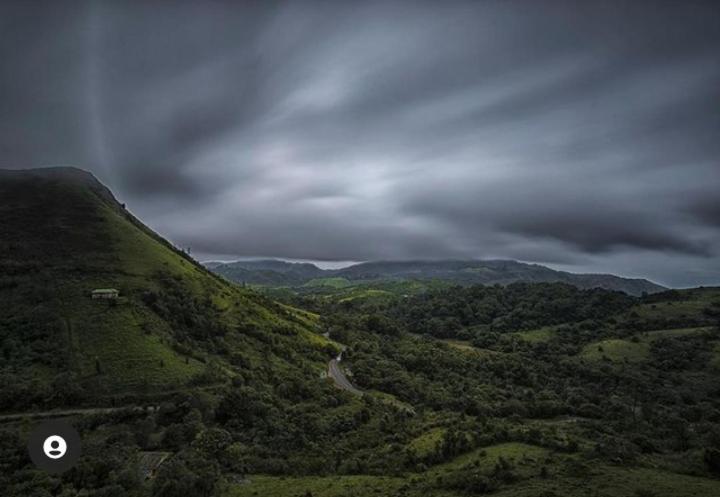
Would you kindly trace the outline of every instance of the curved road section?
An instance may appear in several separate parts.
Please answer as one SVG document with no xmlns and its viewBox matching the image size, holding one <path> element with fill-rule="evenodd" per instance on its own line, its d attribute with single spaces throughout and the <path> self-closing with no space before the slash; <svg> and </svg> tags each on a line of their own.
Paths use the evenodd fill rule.
<svg viewBox="0 0 720 497">
<path fill-rule="evenodd" d="M 328 376 L 333 379 L 334 382 L 337 387 L 359 396 L 363 395 L 363 392 L 351 384 L 342 370 L 339 363 L 342 361 L 342 352 L 336 358 L 331 360 L 328 365 Z"/>
</svg>

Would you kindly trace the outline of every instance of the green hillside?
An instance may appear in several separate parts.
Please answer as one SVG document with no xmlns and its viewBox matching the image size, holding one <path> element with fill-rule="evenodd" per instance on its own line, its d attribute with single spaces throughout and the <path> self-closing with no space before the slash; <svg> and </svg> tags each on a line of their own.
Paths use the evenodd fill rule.
<svg viewBox="0 0 720 497">
<path fill-rule="evenodd" d="M 557 496 L 695 496 L 720 495 L 720 432 L 717 391 L 720 338 L 717 325 L 720 314 L 720 288 L 702 288 L 635 297 L 599 289 L 581 290 L 565 284 L 515 284 L 504 287 L 438 287 L 390 299 L 348 298 L 348 291 L 358 292 L 360 285 L 332 293 L 305 295 L 304 304 L 323 314 L 332 337 L 348 345 L 343 360 L 353 372 L 353 381 L 366 392 L 380 392 L 414 409 L 414 417 L 392 422 L 394 437 L 391 445 L 376 447 L 370 456 L 353 454 L 342 468 L 362 468 L 337 475 L 252 475 L 250 484 L 227 486 L 226 495 L 330 496 L 379 495 L 435 496 L 492 495 Z"/>
<path fill-rule="evenodd" d="M 344 288 L 351 285 L 351 284 L 347 279 L 338 277 L 332 278 L 318 278 L 312 279 L 302 286 L 309 287 L 329 287 L 338 289 L 340 288 Z"/>
<path fill-rule="evenodd" d="M 565 283 L 513 283 L 503 286 L 458 286 L 434 279 L 365 282 L 318 281 L 319 286 L 274 290 L 275 301 L 212 274 L 142 224 L 87 172 L 63 168 L 0 174 L 0 455 L 0 488 L 5 496 L 87 495 L 145 497 L 300 496 L 464 496 L 473 495 L 673 497 L 720 495 L 720 288 L 702 288 L 638 296 L 596 288 L 584 289 Z M 76 468 L 55 477 L 36 469 L 28 459 L 25 441 L 35 419 L 51 415 L 67 416 L 83 435 L 83 455 Z M 91 291 L 102 287 L 120 291 L 116 300 L 92 300 Z M 147 479 L 140 476 L 152 460 L 166 461 Z M 281 266 L 289 271 L 313 270 L 304 266 Z M 42 412 L 64 406 L 64 414 Z M 265 260 L 256 266 L 276 267 Z"/>
<path fill-rule="evenodd" d="M 323 337 L 316 333 L 315 320 L 296 310 L 282 306 L 218 278 L 143 225 L 90 174 L 70 167 L 17 172 L 0 171 L 0 305 L 0 331 L 4 359 L 1 370 L 0 409 L 16 409 L 28 404 L 70 404 L 100 396 L 128 392 L 149 392 L 191 384 L 214 384 L 228 381 L 238 374 L 229 366 L 232 359 L 249 367 L 269 363 L 280 368 L 314 367 L 319 371 L 324 367 Z M 93 300 L 90 293 L 97 288 L 116 288 L 121 296 L 116 300 Z M 284 348 L 291 348 L 300 354 L 285 354 Z"/>
</svg>

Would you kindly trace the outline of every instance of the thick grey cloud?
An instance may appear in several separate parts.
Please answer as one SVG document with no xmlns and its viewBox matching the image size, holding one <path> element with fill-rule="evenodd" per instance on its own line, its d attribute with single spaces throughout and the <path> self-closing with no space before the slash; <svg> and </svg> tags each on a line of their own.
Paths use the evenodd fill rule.
<svg viewBox="0 0 720 497">
<path fill-rule="evenodd" d="M 720 284 L 720 8 L 716 2 L 219 2 L 18 2 L 1 3 L 0 163 L 7 168 L 71 163 L 92 170 L 153 227 L 201 257 L 272 256 L 307 259 L 348 260 L 461 257 L 504 257 L 549 264 L 573 271 L 603 271 L 651 278 L 670 285 Z"/>
</svg>

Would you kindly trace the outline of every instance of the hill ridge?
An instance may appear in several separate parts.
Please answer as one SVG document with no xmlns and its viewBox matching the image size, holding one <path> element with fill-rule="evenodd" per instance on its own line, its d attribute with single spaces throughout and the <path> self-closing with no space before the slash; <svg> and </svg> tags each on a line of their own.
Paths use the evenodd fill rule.
<svg viewBox="0 0 720 497">
<path fill-rule="evenodd" d="M 635 295 L 665 291 L 666 287 L 642 278 L 629 278 L 603 273 L 574 273 L 552 269 L 537 263 L 528 263 L 507 259 L 446 259 L 434 260 L 424 259 L 397 261 L 368 261 L 337 269 L 322 269 L 311 263 L 295 263 L 274 259 L 262 259 L 224 263 L 213 262 L 208 265 L 209 269 L 234 281 L 271 286 L 300 286 L 315 278 L 343 277 L 356 282 L 384 279 L 398 280 L 409 279 L 442 279 L 462 284 L 507 284 L 515 282 L 565 282 L 583 288 L 597 287 L 622 291 Z"/>
</svg>

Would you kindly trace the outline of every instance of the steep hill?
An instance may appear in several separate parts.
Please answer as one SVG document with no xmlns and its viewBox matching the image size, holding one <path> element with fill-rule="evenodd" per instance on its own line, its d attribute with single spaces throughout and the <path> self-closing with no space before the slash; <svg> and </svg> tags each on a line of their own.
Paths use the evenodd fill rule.
<svg viewBox="0 0 720 497">
<path fill-rule="evenodd" d="M 50 168 L 21 171 L 0 170 L 0 302 L 0 332 L 3 360 L 0 369 L 0 409 L 16 409 L 31 404 L 71 405 L 109 395 L 167 390 L 187 385 L 218 384 L 231 380 L 245 369 L 264 368 L 276 375 L 283 371 L 323 370 L 329 342 L 315 332 L 315 316 L 276 303 L 219 278 L 141 223 L 91 174 L 75 168 Z M 121 296 L 115 300 L 92 300 L 92 289 L 116 288 Z"/>
<path fill-rule="evenodd" d="M 510 260 L 484 260 L 406 261 L 382 261 L 361 263 L 337 270 L 323 270 L 311 264 L 295 264 L 272 261 L 242 261 L 208 266 L 215 272 L 233 281 L 270 286 L 300 286 L 319 278 L 344 278 L 356 284 L 375 283 L 385 280 L 443 280 L 463 285 L 478 284 L 490 285 L 499 284 L 504 285 L 516 282 L 565 282 L 584 289 L 595 288 L 623 291 L 631 295 L 664 291 L 664 287 L 643 279 L 633 279 L 604 274 L 577 274 L 555 270 L 536 264 L 528 264 Z"/>
</svg>

